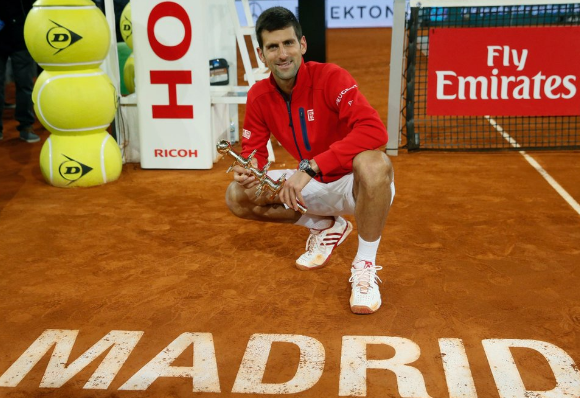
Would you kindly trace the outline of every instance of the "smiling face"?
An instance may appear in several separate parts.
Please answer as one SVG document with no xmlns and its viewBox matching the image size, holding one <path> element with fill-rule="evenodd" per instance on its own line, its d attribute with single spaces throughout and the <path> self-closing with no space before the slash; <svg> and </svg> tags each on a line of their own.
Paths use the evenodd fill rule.
<svg viewBox="0 0 580 398">
<path fill-rule="evenodd" d="M 292 26 L 290 26 L 284 29 L 271 31 L 264 30 L 261 32 L 263 45 L 263 48 L 258 48 L 258 54 L 261 60 L 270 70 L 273 74 L 274 78 L 281 90 L 289 94 L 294 86 L 297 73 L 302 61 L 302 56 L 306 51 L 306 41 L 303 35 L 299 40 Z"/>
</svg>

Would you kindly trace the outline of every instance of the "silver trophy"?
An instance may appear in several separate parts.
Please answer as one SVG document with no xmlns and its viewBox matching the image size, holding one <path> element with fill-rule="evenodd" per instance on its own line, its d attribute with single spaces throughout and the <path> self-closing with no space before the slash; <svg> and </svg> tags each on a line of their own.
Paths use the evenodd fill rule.
<svg viewBox="0 0 580 398">
<path fill-rule="evenodd" d="M 269 191 L 270 193 L 269 199 L 273 199 L 277 195 L 282 188 L 286 180 L 286 176 L 285 172 L 277 181 L 272 180 L 267 174 L 267 172 L 272 162 L 268 162 L 261 170 L 256 168 L 251 165 L 251 161 L 257 150 L 254 150 L 246 159 L 232 150 L 230 142 L 226 140 L 221 140 L 216 146 L 218 152 L 224 156 L 228 154 L 234 159 L 234 163 L 227 170 L 228 174 L 236 164 L 250 171 L 255 176 L 259 183 L 256 192 L 256 198 Z M 298 202 L 298 210 L 302 213 L 306 213 L 307 209 L 304 205 Z"/>
</svg>

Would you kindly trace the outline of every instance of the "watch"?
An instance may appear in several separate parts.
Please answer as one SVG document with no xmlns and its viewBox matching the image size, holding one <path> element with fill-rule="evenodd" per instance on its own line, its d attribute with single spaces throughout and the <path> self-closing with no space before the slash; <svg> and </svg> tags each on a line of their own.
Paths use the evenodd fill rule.
<svg viewBox="0 0 580 398">
<path fill-rule="evenodd" d="M 299 164 L 299 170 L 306 173 L 310 176 L 314 178 L 317 174 L 312 168 L 310 164 L 310 160 L 306 159 L 302 159 L 300 163 Z"/>
</svg>

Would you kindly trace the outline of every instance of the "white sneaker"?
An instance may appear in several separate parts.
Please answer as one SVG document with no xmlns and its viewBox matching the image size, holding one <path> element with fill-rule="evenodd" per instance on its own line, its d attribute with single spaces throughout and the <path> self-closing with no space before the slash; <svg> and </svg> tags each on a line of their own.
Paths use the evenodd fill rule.
<svg viewBox="0 0 580 398">
<path fill-rule="evenodd" d="M 296 261 L 296 267 L 301 270 L 311 270 L 323 267 L 335 248 L 343 242 L 353 229 L 351 222 L 348 221 L 341 217 L 337 217 L 331 227 L 323 230 L 316 230 L 312 229 L 306 244 L 306 252 L 299 257 Z"/>
<path fill-rule="evenodd" d="M 376 312 L 381 305 L 381 297 L 377 281 L 382 282 L 375 273 L 383 267 L 377 266 L 367 261 L 361 260 L 355 262 L 352 267 L 349 282 L 351 282 L 352 290 L 350 301 L 351 311 L 356 314 L 370 314 Z"/>
</svg>

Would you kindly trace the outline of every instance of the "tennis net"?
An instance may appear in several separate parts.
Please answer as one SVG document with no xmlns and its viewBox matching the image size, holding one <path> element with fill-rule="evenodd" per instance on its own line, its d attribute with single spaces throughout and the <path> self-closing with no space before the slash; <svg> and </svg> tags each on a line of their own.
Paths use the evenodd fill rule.
<svg viewBox="0 0 580 398">
<path fill-rule="evenodd" d="M 459 115 L 432 115 L 427 109 L 429 78 L 434 76 L 428 73 L 431 35 L 438 29 L 457 28 L 484 28 L 479 31 L 485 35 L 485 28 L 546 27 L 550 26 L 575 27 L 580 26 L 580 3 L 554 4 L 466 6 L 431 6 L 411 1 L 411 7 L 407 8 L 401 94 L 400 117 L 401 144 L 409 150 L 477 150 L 501 150 L 580 149 L 580 107 L 575 114 L 563 116 L 521 116 L 489 115 L 481 116 Z"/>
</svg>

